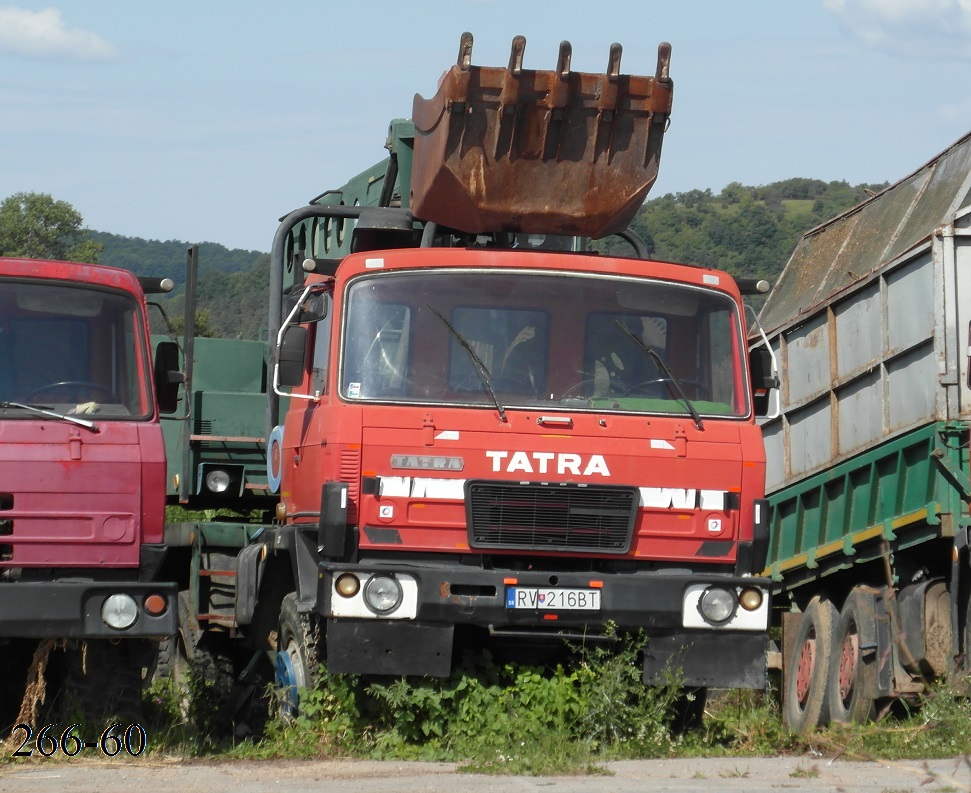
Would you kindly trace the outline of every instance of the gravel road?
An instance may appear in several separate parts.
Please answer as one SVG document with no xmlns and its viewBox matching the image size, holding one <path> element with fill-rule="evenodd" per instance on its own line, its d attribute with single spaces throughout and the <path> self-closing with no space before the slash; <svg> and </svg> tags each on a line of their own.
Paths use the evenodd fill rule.
<svg viewBox="0 0 971 793">
<path fill-rule="evenodd" d="M 455 764 L 443 763 L 348 761 L 288 761 L 188 762 L 177 760 L 106 759 L 82 758 L 76 761 L 32 759 L 24 763 L 0 766 L 0 791 L 28 791 L 32 793 L 101 793 L 136 790 L 142 793 L 182 793 L 191 791 L 245 793 L 331 793 L 364 793 L 371 790 L 383 793 L 511 793 L 538 790 L 565 793 L 615 793 L 619 791 L 721 792 L 776 793 L 782 790 L 811 791 L 839 791 L 843 793 L 915 793 L 971 791 L 971 766 L 966 758 L 883 763 L 806 756 L 777 758 L 620 761 L 607 764 L 607 775 L 578 777 L 531 777 L 489 776 L 461 773 Z"/>
</svg>

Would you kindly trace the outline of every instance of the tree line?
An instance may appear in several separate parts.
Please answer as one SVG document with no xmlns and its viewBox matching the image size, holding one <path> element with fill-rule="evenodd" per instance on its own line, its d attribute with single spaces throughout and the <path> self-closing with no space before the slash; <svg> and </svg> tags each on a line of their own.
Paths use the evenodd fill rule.
<svg viewBox="0 0 971 793">
<path fill-rule="evenodd" d="M 733 182 L 716 194 L 709 189 L 667 194 L 647 201 L 630 226 L 645 240 L 652 259 L 716 267 L 739 277 L 775 279 L 784 267 L 802 234 L 881 191 L 887 184 L 861 184 L 852 186 L 845 182 L 796 178 L 755 187 Z M 0 255 L 96 262 L 129 269 L 138 275 L 172 278 L 178 286 L 173 294 L 160 301 L 170 317 L 181 319 L 187 242 L 149 240 L 84 229 L 82 217 L 71 205 L 45 194 L 19 193 L 0 202 Z M 199 243 L 198 327 L 206 336 L 257 339 L 265 332 L 269 281 L 269 254 L 258 251 L 227 248 L 214 242 Z M 613 237 L 595 242 L 593 248 L 602 253 L 629 253 L 628 244 Z"/>
</svg>

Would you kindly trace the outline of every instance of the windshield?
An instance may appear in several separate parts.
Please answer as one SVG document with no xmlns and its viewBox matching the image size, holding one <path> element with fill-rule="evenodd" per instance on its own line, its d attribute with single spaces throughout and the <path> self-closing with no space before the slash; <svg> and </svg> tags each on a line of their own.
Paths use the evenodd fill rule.
<svg viewBox="0 0 971 793">
<path fill-rule="evenodd" d="M 340 394 L 351 400 L 463 404 L 554 409 L 744 416 L 748 411 L 742 377 L 742 328 L 733 301 L 720 292 L 650 279 L 501 270 L 440 270 L 376 274 L 355 279 L 347 289 Z"/>
<path fill-rule="evenodd" d="M 0 403 L 15 403 L 45 408 L 62 414 L 92 419 L 146 417 L 152 413 L 147 380 L 146 352 L 138 305 L 133 297 L 123 293 L 80 285 L 49 282 L 0 280 Z M 3 418 L 37 418 L 37 414 L 8 404 L 2 413 Z"/>
</svg>

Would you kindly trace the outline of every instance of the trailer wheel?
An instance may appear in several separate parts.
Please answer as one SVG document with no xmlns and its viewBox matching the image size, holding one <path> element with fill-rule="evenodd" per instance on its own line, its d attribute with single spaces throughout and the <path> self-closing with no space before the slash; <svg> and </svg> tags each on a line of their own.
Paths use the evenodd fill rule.
<svg viewBox="0 0 971 793">
<path fill-rule="evenodd" d="M 832 660 L 837 612 L 831 603 L 817 596 L 811 600 L 803 614 L 792 647 L 792 652 L 786 663 L 786 674 L 783 698 L 783 717 L 786 728 L 793 733 L 807 733 L 829 721 L 829 705 L 827 693 L 827 681 Z"/>
<path fill-rule="evenodd" d="M 296 592 L 291 592 L 284 597 L 281 603 L 275 678 L 280 691 L 280 715 L 285 719 L 292 719 L 298 714 L 300 690 L 313 688 L 317 681 L 318 653 L 318 635 L 316 623 L 309 614 L 298 612 Z"/>
<path fill-rule="evenodd" d="M 176 635 L 159 641 L 159 674 L 171 679 L 179 716 L 193 724 L 201 733 L 224 732 L 230 717 L 226 714 L 233 706 L 232 698 L 236 677 L 232 659 L 207 643 L 204 631 L 193 617 L 189 590 L 183 590 L 178 593 L 178 626 Z"/>
<path fill-rule="evenodd" d="M 962 682 L 963 687 L 957 690 L 963 691 L 965 696 L 971 695 L 971 596 L 969 596 L 965 605 L 964 624 L 962 630 L 962 639 L 963 643 L 959 657 L 960 662 L 957 667 L 957 679 Z"/>
<path fill-rule="evenodd" d="M 860 648 L 860 635 L 873 635 L 873 628 L 869 625 L 874 621 L 872 599 L 854 589 L 848 598 L 842 610 L 836 632 L 833 660 L 830 669 L 828 692 L 831 718 L 835 721 L 865 723 L 875 716 L 875 700 L 865 693 L 864 668 Z"/>
</svg>

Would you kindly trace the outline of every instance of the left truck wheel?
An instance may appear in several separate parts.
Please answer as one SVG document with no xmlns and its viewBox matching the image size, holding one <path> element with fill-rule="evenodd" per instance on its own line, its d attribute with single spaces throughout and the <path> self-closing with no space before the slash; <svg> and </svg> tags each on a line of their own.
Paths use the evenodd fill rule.
<svg viewBox="0 0 971 793">
<path fill-rule="evenodd" d="M 281 603 L 275 678 L 280 691 L 280 714 L 286 719 L 295 718 L 299 712 L 300 691 L 314 688 L 318 678 L 318 635 L 315 615 L 298 611 L 297 595 L 294 591 L 284 597 Z"/>
<path fill-rule="evenodd" d="M 79 642 L 78 646 L 68 649 L 64 680 L 62 713 L 65 718 L 81 717 L 99 721 L 113 719 L 130 725 L 142 721 L 142 688 L 141 669 L 132 656 L 130 643 L 126 641 L 114 643 L 106 639 L 94 639 Z"/>
</svg>

